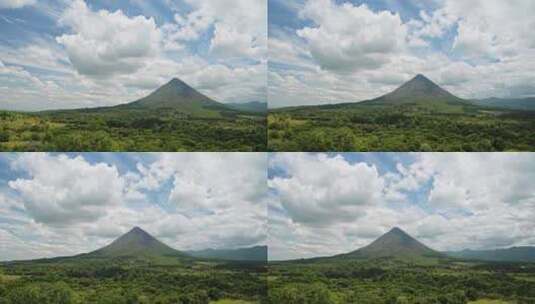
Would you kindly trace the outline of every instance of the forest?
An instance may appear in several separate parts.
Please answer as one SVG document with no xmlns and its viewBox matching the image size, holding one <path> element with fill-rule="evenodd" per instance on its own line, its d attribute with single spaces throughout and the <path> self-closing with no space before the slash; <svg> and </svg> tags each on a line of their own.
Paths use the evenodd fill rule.
<svg viewBox="0 0 535 304">
<path fill-rule="evenodd" d="M 81 110 L 26 113 L 0 111 L 0 151 L 61 151 L 65 152 L 72 151 L 149 151 L 153 152 L 204 151 L 239 151 L 250 152 L 266 150 L 266 119 L 263 113 L 224 111 L 213 117 L 200 117 L 187 114 L 176 109 L 163 110 L 159 109 L 122 109 L 101 111 L 100 110 Z"/>
<path fill-rule="evenodd" d="M 346 259 L 305 260 L 290 262 L 270 263 L 268 281 L 269 291 L 269 303 L 302 304 L 347 304 L 351 303 L 368 304 L 464 304 L 530 304 L 535 303 L 535 264 L 509 263 L 488 263 L 448 259 L 397 260 L 388 258 L 370 260 Z"/>
<path fill-rule="evenodd" d="M 162 258 L 157 260 L 128 259 L 122 258 L 113 260 L 79 259 L 49 260 L 0 264 L 0 304 L 76 304 L 80 303 L 111 304 L 252 304 L 264 302 L 267 293 L 265 263 L 218 262 L 207 260 L 175 260 Z"/>
<path fill-rule="evenodd" d="M 413 151 L 433 152 L 512 151 L 535 151 L 535 112 L 488 109 L 473 106 L 450 108 L 445 111 L 417 105 L 405 104 L 401 105 L 366 105 L 306 107 L 272 110 L 268 118 L 268 151 L 357 151 L 361 152 L 376 151 L 408 152 Z"/>
</svg>

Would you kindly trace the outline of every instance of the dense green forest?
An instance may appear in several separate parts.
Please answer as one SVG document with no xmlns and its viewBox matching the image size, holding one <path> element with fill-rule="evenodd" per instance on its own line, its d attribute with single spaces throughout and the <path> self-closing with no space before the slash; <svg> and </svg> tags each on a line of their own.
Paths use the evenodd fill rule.
<svg viewBox="0 0 535 304">
<path fill-rule="evenodd" d="M 47 112 L 31 114 L 27 113 L 0 112 L 0 151 L 178 151 L 266 151 L 266 119 L 264 114 L 233 111 L 222 111 L 213 117 L 203 117 L 190 115 L 175 109 L 118 109 L 103 109 Z"/>
<path fill-rule="evenodd" d="M 368 304 L 443 304 L 486 303 L 490 304 L 511 303 L 524 304 L 535 303 L 535 264 L 507 263 L 482 263 L 448 259 L 397 260 L 388 258 L 364 260 L 354 259 L 332 259 L 307 260 L 291 262 L 271 263 L 269 269 L 268 283 L 269 289 L 269 303 L 302 304 L 348 304 L 353 303 Z"/>
<path fill-rule="evenodd" d="M 273 151 L 423 151 L 535 151 L 535 112 L 520 112 L 482 108 L 475 106 L 449 106 L 441 104 L 416 104 L 386 105 L 346 105 L 291 108 L 272 111 L 268 118 L 268 150 Z"/>
<path fill-rule="evenodd" d="M 145 260 L 139 258 L 133 259 L 120 258 L 112 260 L 82 259 L 77 258 L 0 264 L 0 304 L 66 304 L 75 303 L 144 304 L 251 304 L 263 302 L 267 293 L 265 263 L 239 263 L 176 259 L 171 257 Z"/>
</svg>

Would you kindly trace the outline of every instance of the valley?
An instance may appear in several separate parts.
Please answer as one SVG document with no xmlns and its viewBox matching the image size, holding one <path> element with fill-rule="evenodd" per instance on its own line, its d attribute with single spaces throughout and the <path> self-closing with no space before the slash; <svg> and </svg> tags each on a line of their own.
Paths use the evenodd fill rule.
<svg viewBox="0 0 535 304">
<path fill-rule="evenodd" d="M 535 139 L 531 136 L 535 131 L 535 112 L 529 110 L 509 109 L 490 103 L 486 107 L 479 103 L 461 99 L 444 90 L 423 75 L 418 75 L 391 93 L 372 100 L 355 103 L 296 107 L 271 110 L 268 116 L 268 150 L 273 151 L 357 151 L 361 152 L 376 151 L 435 151 L 439 152 L 482 151 L 535 151 Z"/>
<path fill-rule="evenodd" d="M 401 230 L 396 228 L 381 237 L 368 246 L 347 254 L 330 257 L 279 262 L 270 262 L 268 281 L 270 303 L 280 303 L 295 304 L 299 303 L 322 304 L 370 303 L 377 304 L 416 303 L 420 304 L 443 303 L 461 304 L 468 303 L 535 303 L 535 263 L 513 262 L 486 262 L 475 260 L 456 259 L 428 248 Z"/>
<path fill-rule="evenodd" d="M 266 278 L 266 260 L 252 258 L 247 261 L 228 261 L 214 258 L 210 259 L 196 258 L 167 246 L 139 228 L 134 228 L 128 233 L 122 236 L 109 245 L 93 252 L 70 257 L 4 263 L 0 265 L 0 304 L 43 304 L 102 303 L 119 304 L 124 303 L 223 304 L 249 304 L 260 303 L 267 293 Z M 242 255 L 246 256 L 247 249 L 242 249 Z M 267 257 L 266 250 L 263 257 Z"/>
<path fill-rule="evenodd" d="M 147 151 L 156 152 L 165 151 L 266 151 L 266 122 L 265 113 L 258 109 L 258 103 L 244 104 L 241 108 L 216 102 L 198 92 L 183 82 L 175 78 L 146 97 L 134 102 L 112 107 L 50 111 L 31 113 L 0 111 L 0 151 L 23 151 L 27 152 L 38 151 Z"/>
</svg>

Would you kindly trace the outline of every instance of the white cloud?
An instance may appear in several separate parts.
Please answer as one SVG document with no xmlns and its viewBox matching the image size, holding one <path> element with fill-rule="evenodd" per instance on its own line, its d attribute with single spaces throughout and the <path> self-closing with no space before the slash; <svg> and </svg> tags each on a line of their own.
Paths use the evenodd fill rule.
<svg viewBox="0 0 535 304">
<path fill-rule="evenodd" d="M 81 157 L 72 158 L 62 155 L 56 158 L 45 154 L 23 154 L 12 166 L 28 174 L 29 178 L 19 178 L 9 182 L 9 187 L 18 192 L 23 200 L 25 209 L 38 222 L 51 225 L 62 225 L 77 222 L 94 221 L 105 215 L 111 207 L 123 203 L 124 199 L 124 182 L 119 175 L 117 169 L 103 164 L 92 165 L 88 163 Z"/>
<path fill-rule="evenodd" d="M 379 175 L 376 168 L 363 163 L 349 164 L 341 156 L 331 157 L 321 154 L 316 155 L 300 154 L 278 154 L 271 161 L 270 167 L 282 166 L 287 170 L 288 177 L 276 177 L 269 180 L 269 186 L 278 193 L 280 203 L 294 222 L 303 223 L 309 225 L 327 225 L 337 222 L 352 221 L 366 214 L 366 207 L 375 204 L 381 199 L 384 186 L 384 181 Z"/>
<path fill-rule="evenodd" d="M 135 72 L 143 66 L 143 59 L 154 56 L 160 50 L 161 34 L 153 19 L 140 16 L 130 18 L 119 11 L 111 13 L 105 10 L 93 12 L 83 0 L 73 1 L 60 20 L 61 24 L 70 28 L 74 33 L 66 34 L 56 38 L 57 42 L 65 46 L 71 63 L 80 74 L 96 77 L 104 77 L 116 74 L 126 74 Z"/>
<path fill-rule="evenodd" d="M 374 160 L 352 164 L 340 156 L 309 154 L 277 154 L 271 157 L 270 169 L 275 175 L 269 182 L 271 189 L 275 191 L 270 198 L 269 233 L 270 259 L 282 259 L 332 255 L 352 251 L 366 245 L 393 227 L 400 227 L 432 248 L 439 250 L 490 249 L 535 244 L 532 232 L 535 227 L 535 192 L 531 186 L 535 176 L 534 159 L 532 155 L 512 153 L 501 154 L 489 153 L 468 154 L 464 153 L 423 153 L 419 154 L 382 154 L 379 159 L 376 154 L 365 155 L 365 159 Z M 389 158 L 382 170 L 370 171 L 374 163 L 382 163 L 385 158 Z M 350 200 L 345 189 L 346 184 L 354 185 L 353 194 L 357 198 Z M 388 200 L 390 191 L 403 195 L 401 200 Z M 302 218 L 311 214 L 312 221 L 307 221 Z M 338 212 L 340 204 L 344 206 L 343 212 Z"/>
<path fill-rule="evenodd" d="M 37 154 L 27 154 L 13 155 L 13 159 L 4 159 L 13 167 L 7 185 L 0 184 L 0 189 L 8 188 L 0 196 L 0 260 L 62 256 L 91 251 L 103 246 L 135 226 L 139 226 L 171 246 L 180 250 L 212 248 L 233 248 L 265 244 L 267 227 L 266 190 L 266 155 L 245 153 L 170 153 L 146 155 L 127 171 L 119 170 L 115 164 L 104 161 L 91 162 L 80 156 Z M 115 155 L 112 159 L 126 159 L 133 155 Z"/>
<path fill-rule="evenodd" d="M 9 9 L 20 8 L 26 6 L 34 5 L 36 2 L 36 0 L 0 0 L 0 9 Z"/>
<path fill-rule="evenodd" d="M 279 65 L 274 65 L 269 75 L 269 91 L 270 107 L 351 102 L 357 102 L 377 97 L 394 89 L 418 73 L 424 74 L 461 98 L 513 97 L 527 97 L 535 95 L 532 71 L 535 63 L 535 41 L 530 33 L 535 21 L 528 15 L 535 10 L 533 1 L 517 0 L 512 4 L 498 0 L 465 2 L 454 0 L 415 3 L 422 10 L 416 19 L 402 19 L 394 7 L 390 10 L 371 10 L 365 3 L 358 6 L 347 1 L 309 0 L 302 6 L 291 7 L 295 13 L 302 17 L 305 25 L 289 28 L 287 24 L 270 24 L 273 41 L 270 58 Z"/>
<path fill-rule="evenodd" d="M 365 5 L 355 6 L 349 3 L 338 5 L 329 0 L 315 0 L 308 2 L 300 13 L 301 17 L 312 20 L 317 26 L 313 27 L 306 27 L 297 31 L 297 35 L 308 41 L 312 55 L 321 68 L 338 72 L 353 72 L 361 70 L 378 68 L 390 62 L 390 57 L 404 48 L 407 30 L 399 15 L 384 11 L 377 13 L 373 12 Z"/>
</svg>

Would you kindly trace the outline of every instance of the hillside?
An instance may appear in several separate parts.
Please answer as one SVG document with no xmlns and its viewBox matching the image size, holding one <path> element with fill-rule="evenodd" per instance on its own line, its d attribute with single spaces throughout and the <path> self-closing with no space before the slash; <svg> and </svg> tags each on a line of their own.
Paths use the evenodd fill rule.
<svg viewBox="0 0 535 304">
<path fill-rule="evenodd" d="M 440 257 L 444 256 L 440 253 L 431 249 L 418 241 L 402 230 L 396 227 L 380 237 L 370 244 L 364 247 L 349 253 L 341 255 L 338 257 L 353 258 L 368 259 L 389 257 L 402 258 Z"/>
<path fill-rule="evenodd" d="M 535 262 L 535 247 L 529 247 L 515 247 L 503 249 L 487 250 L 467 250 L 452 252 L 446 252 L 444 253 L 452 257 L 465 259 L 485 261 L 506 262 Z"/>
<path fill-rule="evenodd" d="M 530 97 L 528 98 L 511 98 L 507 99 L 503 98 L 492 98 L 476 100 L 469 101 L 474 104 L 479 106 L 497 108 L 514 110 L 529 111 L 535 111 L 535 97 Z"/>
<path fill-rule="evenodd" d="M 235 249 L 209 249 L 197 251 L 190 251 L 184 252 L 194 257 L 200 258 L 215 259 L 225 260 L 232 261 L 248 261 L 267 262 L 267 252 L 268 254 L 267 246 L 255 246 L 255 247 Z"/>
<path fill-rule="evenodd" d="M 268 107 L 267 102 L 251 101 L 253 102 L 239 103 L 229 103 L 225 104 L 225 106 L 236 110 L 255 113 L 265 113 L 268 111 Z"/>
</svg>

